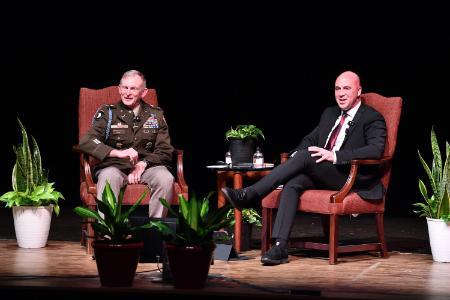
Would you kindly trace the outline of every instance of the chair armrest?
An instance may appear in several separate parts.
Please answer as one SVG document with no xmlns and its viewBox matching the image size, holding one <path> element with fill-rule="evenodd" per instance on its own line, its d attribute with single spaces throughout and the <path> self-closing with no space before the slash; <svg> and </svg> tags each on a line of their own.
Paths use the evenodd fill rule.
<svg viewBox="0 0 450 300">
<path fill-rule="evenodd" d="M 85 181 L 87 185 L 88 189 L 88 193 L 96 195 L 97 191 L 96 190 L 96 185 L 93 180 L 90 163 L 90 156 L 87 154 L 81 151 L 79 145 L 76 145 L 72 146 L 72 151 L 73 151 L 80 154 L 80 159 L 81 177 L 81 181 Z"/>
<path fill-rule="evenodd" d="M 351 160 L 351 167 L 349 175 L 346 182 L 342 188 L 337 193 L 333 194 L 330 198 L 330 203 L 342 203 L 344 199 L 348 194 L 352 188 L 355 181 L 359 165 L 370 165 L 390 163 L 393 157 L 383 157 L 379 159 L 373 159 Z"/>
<path fill-rule="evenodd" d="M 351 164 L 362 165 L 369 165 L 380 164 L 389 163 L 392 161 L 392 157 L 388 156 L 377 159 L 367 159 L 353 160 L 352 159 Z"/>
<path fill-rule="evenodd" d="M 81 153 L 80 156 L 80 161 L 84 176 L 84 179 L 88 187 L 88 193 L 94 194 L 96 195 L 97 194 L 96 185 L 94 182 L 91 171 L 91 167 L 89 163 L 89 155 L 85 154 L 86 153 Z"/>
<path fill-rule="evenodd" d="M 183 157 L 184 151 L 179 149 L 177 149 L 175 150 L 177 158 L 176 156 L 177 177 L 177 180 L 176 180 L 179 184 L 183 193 L 188 193 L 188 186 L 186 182 L 184 177 L 183 162 Z"/>
</svg>

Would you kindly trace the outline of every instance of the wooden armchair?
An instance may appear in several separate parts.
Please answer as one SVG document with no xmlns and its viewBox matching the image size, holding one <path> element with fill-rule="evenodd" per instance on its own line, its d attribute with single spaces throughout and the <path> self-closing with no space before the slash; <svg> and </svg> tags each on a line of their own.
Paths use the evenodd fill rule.
<svg viewBox="0 0 450 300">
<path fill-rule="evenodd" d="M 328 235 L 328 243 L 321 243 L 290 238 L 289 242 L 291 247 L 324 250 L 329 250 L 329 264 L 337 264 L 337 253 L 368 251 L 380 251 L 383 258 L 387 258 L 387 249 L 384 234 L 384 225 L 383 216 L 385 208 L 385 196 L 377 201 L 367 201 L 351 190 L 353 185 L 360 165 L 379 165 L 382 173 L 381 181 L 386 191 L 390 180 L 392 158 L 394 154 L 396 145 L 398 126 L 400 120 L 402 101 L 401 97 L 393 97 L 387 98 L 375 93 L 362 94 L 362 102 L 374 108 L 384 116 L 387 127 L 387 135 L 384 156 L 378 160 L 352 160 L 350 173 L 345 184 L 340 191 L 324 190 L 307 190 L 300 196 L 297 211 L 320 214 L 322 218 L 322 223 L 325 239 Z M 378 242 L 354 245 L 338 245 L 338 216 L 350 214 L 371 214 L 375 215 Z M 261 250 L 263 255 L 270 248 L 273 210 L 279 207 L 279 200 L 280 190 L 275 190 L 262 200 L 262 237 Z M 284 152 L 281 157 L 282 162 L 288 160 L 288 155 Z"/>
<path fill-rule="evenodd" d="M 91 126 L 93 117 L 99 107 L 103 104 L 114 104 L 121 98 L 115 85 L 98 90 L 85 88 L 80 88 L 78 121 L 79 127 L 79 139 L 88 131 Z M 83 205 L 95 209 L 96 205 L 95 201 L 97 193 L 96 186 L 91 171 L 97 162 L 95 158 L 80 152 L 80 195 Z M 188 187 L 185 181 L 183 171 L 183 150 L 175 150 L 174 165 L 176 165 L 176 170 L 174 186 L 174 199 L 169 199 L 173 205 L 178 203 L 178 195 L 182 194 L 188 200 Z M 124 205 L 132 205 L 144 191 L 148 192 L 146 197 L 141 203 L 141 205 L 148 205 L 150 198 L 150 192 L 148 186 L 141 184 L 135 184 L 126 186 L 123 202 Z M 91 255 L 92 251 L 91 243 L 95 238 L 92 226 L 92 220 L 84 220 L 82 224 L 82 232 L 81 243 L 87 247 L 87 252 Z M 157 106 L 158 104 L 156 92 L 154 89 L 149 89 L 143 100 L 152 105 Z M 74 150 L 77 150 L 75 145 Z"/>
</svg>

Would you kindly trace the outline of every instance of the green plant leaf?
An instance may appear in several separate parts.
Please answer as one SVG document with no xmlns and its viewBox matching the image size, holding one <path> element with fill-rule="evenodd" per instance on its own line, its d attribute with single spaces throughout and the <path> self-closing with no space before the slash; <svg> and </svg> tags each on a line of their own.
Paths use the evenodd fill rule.
<svg viewBox="0 0 450 300">
<path fill-rule="evenodd" d="M 98 212 L 92 210 L 84 207 L 75 207 L 73 210 L 75 213 L 82 217 L 87 218 L 92 218 L 97 220 L 101 220 L 102 219 L 98 213 Z"/>
<path fill-rule="evenodd" d="M 187 200 L 183 198 L 185 197 L 183 195 L 179 195 L 179 210 L 182 216 L 186 219 L 188 218 L 189 210 L 187 202 Z"/>
<path fill-rule="evenodd" d="M 187 220 L 190 227 L 191 228 L 195 231 L 199 230 L 198 229 L 198 226 L 201 208 L 200 202 L 196 196 L 195 198 L 195 194 L 188 203 L 189 203 L 189 207 L 190 209 L 189 213 L 189 217 Z"/>
<path fill-rule="evenodd" d="M 117 208 L 116 198 L 113 192 L 109 183 L 110 182 L 106 182 L 105 187 L 102 193 L 102 201 L 108 206 L 109 206 L 113 216 L 116 212 L 115 211 Z"/>
<path fill-rule="evenodd" d="M 449 195 L 446 188 L 443 196 L 439 206 L 437 215 L 441 218 L 444 216 L 449 215 L 450 213 L 449 199 Z"/>
<path fill-rule="evenodd" d="M 175 216 L 176 216 L 179 214 L 173 210 L 167 200 L 163 198 L 159 198 L 159 200 L 162 204 L 164 207 L 168 209 L 169 213 Z M 178 197 L 183 197 L 183 199 L 184 199 L 183 195 L 179 194 L 181 195 L 178 195 Z"/>
<path fill-rule="evenodd" d="M 433 156 L 433 167 L 434 174 L 433 179 L 434 177 L 435 182 L 439 182 L 441 178 L 442 166 L 442 161 L 441 154 L 436 136 L 435 132 L 433 127 L 432 126 L 431 135 L 431 144 Z M 443 195 L 439 195 L 440 198 Z"/>
<path fill-rule="evenodd" d="M 418 154 L 420 162 L 421 162 L 424 169 L 427 175 L 434 194 L 437 194 L 437 189 L 434 178 L 429 167 L 423 158 L 420 153 L 420 151 L 418 151 Z"/>
<path fill-rule="evenodd" d="M 265 140 L 265 137 L 261 129 L 258 128 L 254 125 L 237 125 L 236 129 L 233 129 L 233 127 L 225 133 L 225 135 L 226 139 L 233 138 L 243 139 L 248 138 L 252 138 L 257 139 L 260 137 Z"/>
<path fill-rule="evenodd" d="M 129 215 L 136 210 L 136 209 L 140 204 L 145 197 L 146 197 L 147 193 L 145 190 L 143 193 L 133 205 L 124 213 L 123 213 L 121 221 L 123 220 L 124 222 L 127 218 L 128 220 Z"/>
</svg>

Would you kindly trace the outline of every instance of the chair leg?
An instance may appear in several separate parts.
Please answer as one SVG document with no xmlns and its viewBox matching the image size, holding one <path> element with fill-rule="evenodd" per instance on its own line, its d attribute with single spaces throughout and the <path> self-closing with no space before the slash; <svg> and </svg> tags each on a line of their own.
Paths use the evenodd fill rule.
<svg viewBox="0 0 450 300">
<path fill-rule="evenodd" d="M 89 255 L 93 254 L 92 242 L 95 240 L 95 235 L 92 224 L 94 221 L 94 220 L 89 218 L 87 222 L 87 227 L 86 246 L 86 251 Z"/>
<path fill-rule="evenodd" d="M 329 264 L 336 264 L 337 262 L 338 241 L 338 215 L 332 213 L 329 217 L 330 225 L 329 230 L 330 228 L 329 243 Z"/>
<path fill-rule="evenodd" d="M 87 234 L 87 226 L 85 220 L 82 220 L 81 225 L 81 235 L 80 242 L 81 246 L 86 246 Z"/>
<path fill-rule="evenodd" d="M 97 221 L 96 220 L 92 218 L 87 218 L 86 223 L 87 230 L 86 239 L 86 250 L 87 254 L 92 255 L 93 253 L 92 243 L 95 239 L 96 237 L 92 224 Z M 97 209 L 96 205 L 89 205 L 88 208 L 93 210 Z"/>
<path fill-rule="evenodd" d="M 388 256 L 388 252 L 385 239 L 384 228 L 384 214 L 382 213 L 379 213 L 375 214 L 376 221 L 377 233 L 380 244 L 380 253 L 382 258 L 387 258 Z"/>
<path fill-rule="evenodd" d="M 272 209 L 267 208 L 263 207 L 262 210 L 262 219 L 261 240 L 261 255 L 264 255 L 269 248 L 270 247 L 271 233 L 272 227 L 271 229 L 272 223 Z"/>
</svg>

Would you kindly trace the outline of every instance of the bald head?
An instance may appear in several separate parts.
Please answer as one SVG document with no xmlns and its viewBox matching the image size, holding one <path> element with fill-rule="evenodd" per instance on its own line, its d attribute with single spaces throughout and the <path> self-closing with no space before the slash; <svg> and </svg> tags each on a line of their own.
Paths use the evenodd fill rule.
<svg viewBox="0 0 450 300">
<path fill-rule="evenodd" d="M 342 73 L 337 77 L 336 82 L 346 80 L 344 81 L 349 81 L 353 82 L 354 85 L 360 87 L 360 80 L 359 76 L 355 73 L 351 71 L 346 71 Z"/>
<path fill-rule="evenodd" d="M 335 83 L 335 97 L 338 105 L 342 110 L 346 111 L 356 106 L 360 101 L 361 90 L 360 80 L 359 76 L 355 73 L 350 71 L 345 71 L 338 76 Z"/>
</svg>

